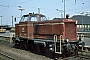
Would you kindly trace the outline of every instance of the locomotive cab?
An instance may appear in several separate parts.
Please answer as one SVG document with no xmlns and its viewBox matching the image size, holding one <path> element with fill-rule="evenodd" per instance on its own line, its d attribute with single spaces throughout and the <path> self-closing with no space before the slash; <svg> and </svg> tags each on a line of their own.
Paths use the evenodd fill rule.
<svg viewBox="0 0 90 60">
<path fill-rule="evenodd" d="M 23 15 L 20 21 L 20 22 L 31 21 L 38 22 L 39 21 L 43 21 L 47 20 L 46 16 L 41 14 L 36 14 L 32 13 L 34 14 L 30 13 L 27 15 Z"/>
</svg>

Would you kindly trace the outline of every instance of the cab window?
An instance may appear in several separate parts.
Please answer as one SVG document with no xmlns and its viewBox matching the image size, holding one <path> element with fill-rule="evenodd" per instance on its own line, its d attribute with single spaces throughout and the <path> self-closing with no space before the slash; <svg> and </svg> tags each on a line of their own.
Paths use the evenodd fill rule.
<svg viewBox="0 0 90 60">
<path fill-rule="evenodd" d="M 37 21 L 37 17 L 35 16 L 30 16 L 30 21 Z"/>
<path fill-rule="evenodd" d="M 40 16 L 41 20 L 42 21 L 43 21 L 47 20 L 45 16 L 41 15 L 43 16 Z"/>
<path fill-rule="evenodd" d="M 28 20 L 28 15 L 24 15 L 23 17 L 22 15 L 20 22 L 24 22 Z"/>
</svg>

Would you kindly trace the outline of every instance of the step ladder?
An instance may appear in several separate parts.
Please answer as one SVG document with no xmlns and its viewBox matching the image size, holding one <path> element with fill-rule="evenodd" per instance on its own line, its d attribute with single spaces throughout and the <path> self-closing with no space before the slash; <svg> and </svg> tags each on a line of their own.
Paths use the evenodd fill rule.
<svg viewBox="0 0 90 60">
<path fill-rule="evenodd" d="M 55 53 L 62 54 L 62 50 L 61 52 L 62 48 L 61 42 L 62 38 L 62 35 L 60 35 L 60 39 L 58 41 L 57 35 L 54 35 L 54 44 L 55 48 L 54 46 Z M 59 49 L 60 51 L 58 53 L 57 48 L 57 42 L 59 42 Z"/>
</svg>

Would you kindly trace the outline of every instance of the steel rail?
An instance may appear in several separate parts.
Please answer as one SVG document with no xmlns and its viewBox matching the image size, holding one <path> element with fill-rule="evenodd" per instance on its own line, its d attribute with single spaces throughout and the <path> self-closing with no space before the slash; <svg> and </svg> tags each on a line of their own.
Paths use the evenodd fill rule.
<svg viewBox="0 0 90 60">
<path fill-rule="evenodd" d="M 1 52 L 0 51 L 0 55 L 2 55 L 10 59 L 15 60 L 16 60 L 16 59 L 8 55 Z"/>
</svg>

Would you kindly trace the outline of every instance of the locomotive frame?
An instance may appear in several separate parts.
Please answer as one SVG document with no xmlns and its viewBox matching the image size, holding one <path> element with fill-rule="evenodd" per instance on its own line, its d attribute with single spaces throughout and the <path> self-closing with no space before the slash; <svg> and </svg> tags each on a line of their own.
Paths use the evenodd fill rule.
<svg viewBox="0 0 90 60">
<path fill-rule="evenodd" d="M 26 50 L 34 51 L 40 54 L 44 54 L 45 55 L 53 58 L 54 56 L 54 58 L 62 56 L 64 57 L 69 56 L 77 55 L 78 53 L 79 40 L 77 40 L 77 29 L 76 25 L 77 21 L 76 20 L 63 18 L 63 19 L 56 18 L 52 20 L 44 20 L 46 19 L 45 15 L 39 14 L 34 14 L 30 13 L 26 15 L 23 15 L 19 23 L 17 24 L 15 24 L 15 37 L 13 37 L 13 42 L 15 47 L 22 48 Z M 37 19 L 32 21 L 31 18 L 32 20 L 32 16 L 33 17 Z"/>
</svg>

